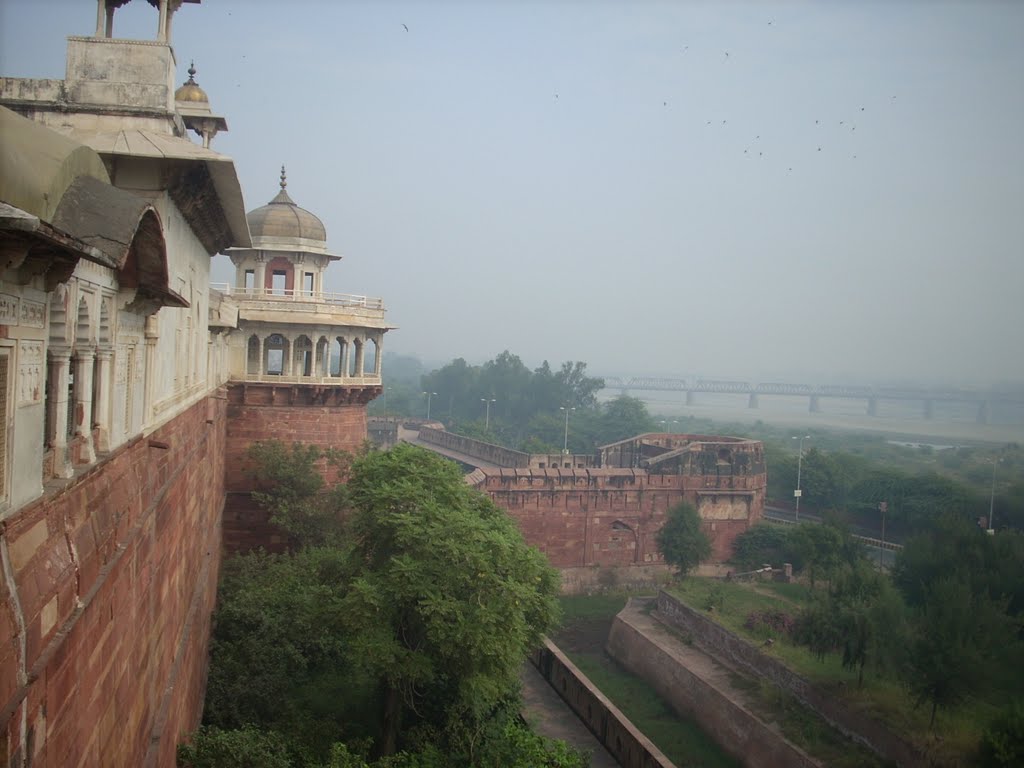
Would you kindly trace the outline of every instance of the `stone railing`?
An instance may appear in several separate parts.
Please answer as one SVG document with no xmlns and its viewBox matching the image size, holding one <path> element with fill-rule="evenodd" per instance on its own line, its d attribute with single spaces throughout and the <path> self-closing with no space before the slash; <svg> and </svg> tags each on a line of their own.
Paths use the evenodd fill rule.
<svg viewBox="0 0 1024 768">
<path fill-rule="evenodd" d="M 231 372 L 229 380 L 250 383 L 259 383 L 281 385 L 312 385 L 332 387 L 364 387 L 381 386 L 383 377 L 371 373 L 360 376 L 305 376 Z"/>
<path fill-rule="evenodd" d="M 673 763 L 623 715 L 553 643 L 545 639 L 544 646 L 533 653 L 531 661 L 545 679 L 623 768 L 675 768 Z"/>
<path fill-rule="evenodd" d="M 659 616 L 669 624 L 690 633 L 696 642 L 710 654 L 722 659 L 726 664 L 768 680 L 789 692 L 844 734 L 885 758 L 903 766 L 925 766 L 925 758 L 916 748 L 880 723 L 852 710 L 831 694 L 818 688 L 777 660 L 763 653 L 754 646 L 663 590 L 658 593 L 657 608 Z"/>
<path fill-rule="evenodd" d="M 274 302 L 268 306 L 279 307 L 278 302 L 320 304 L 341 307 L 349 307 L 384 310 L 384 303 L 382 298 L 359 295 L 328 292 L 314 292 L 302 290 L 289 289 L 242 288 L 223 283 L 213 283 L 210 287 L 237 300 L 249 301 L 247 300 Z"/>
</svg>

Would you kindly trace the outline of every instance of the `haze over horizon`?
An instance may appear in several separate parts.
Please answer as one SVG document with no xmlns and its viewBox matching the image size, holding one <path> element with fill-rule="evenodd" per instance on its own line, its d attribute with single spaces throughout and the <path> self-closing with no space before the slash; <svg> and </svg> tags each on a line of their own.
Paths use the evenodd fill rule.
<svg viewBox="0 0 1024 768">
<path fill-rule="evenodd" d="M 594 375 L 700 375 L 758 380 L 879 382 L 918 381 L 980 386 L 1024 382 L 1024 51 L 1024 4 L 1014 3 L 402 3 L 208 1 L 176 12 L 173 32 L 179 84 L 194 59 L 198 81 L 230 126 L 211 147 L 235 159 L 248 211 L 272 199 L 284 163 L 291 197 L 325 222 L 330 250 L 346 257 L 328 271 L 327 290 L 384 297 L 394 326 L 383 349 L 437 362 L 460 356 L 478 364 L 508 348 L 530 365 L 582 359 Z M 66 36 L 94 33 L 95 2 L 0 0 L 0 75 L 62 78 Z M 141 0 L 117 10 L 114 37 L 153 39 L 157 12 Z M 232 280 L 230 264 L 222 255 L 214 261 L 214 280 Z"/>
</svg>

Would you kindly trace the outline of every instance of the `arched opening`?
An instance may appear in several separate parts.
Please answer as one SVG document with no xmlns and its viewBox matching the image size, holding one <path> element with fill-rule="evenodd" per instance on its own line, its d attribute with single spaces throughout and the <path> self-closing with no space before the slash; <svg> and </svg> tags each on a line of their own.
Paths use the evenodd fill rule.
<svg viewBox="0 0 1024 768">
<path fill-rule="evenodd" d="M 247 344 L 246 373 L 249 375 L 257 375 L 261 373 L 260 366 L 260 344 L 259 339 L 255 333 L 249 337 Z"/>
<path fill-rule="evenodd" d="M 316 350 L 316 376 L 320 378 L 326 377 L 330 375 L 330 367 L 331 363 L 330 356 L 330 342 L 325 336 L 321 336 L 317 341 Z"/>
<path fill-rule="evenodd" d="M 343 340 L 339 336 L 330 341 L 329 358 L 329 375 L 333 377 L 340 377 L 341 373 L 343 344 Z"/>
<path fill-rule="evenodd" d="M 295 342 L 292 375 L 308 377 L 312 375 L 313 367 L 313 344 L 309 337 L 305 335 L 301 335 Z"/>
<path fill-rule="evenodd" d="M 288 259 L 279 256 L 272 259 L 267 265 L 264 289 L 271 295 L 278 296 L 294 295 L 294 266 Z"/>
<path fill-rule="evenodd" d="M 274 333 L 270 335 L 266 340 L 265 344 L 264 361 L 264 372 L 268 375 L 283 375 L 285 355 L 288 346 L 287 341 L 282 335 Z"/>
<path fill-rule="evenodd" d="M 367 340 L 367 348 L 365 354 L 365 370 L 373 371 L 373 375 L 379 375 L 380 368 L 378 359 L 379 351 L 378 341 L 372 338 Z"/>
</svg>

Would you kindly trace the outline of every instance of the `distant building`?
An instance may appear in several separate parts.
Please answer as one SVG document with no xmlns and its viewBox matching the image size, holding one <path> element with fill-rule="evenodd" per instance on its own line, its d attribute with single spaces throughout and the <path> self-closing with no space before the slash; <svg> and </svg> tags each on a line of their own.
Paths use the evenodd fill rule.
<svg viewBox="0 0 1024 768">
<path fill-rule="evenodd" d="M 662 433 L 644 434 L 601 447 L 595 455 L 556 454 L 552 455 L 525 454 L 423 425 L 414 441 L 475 469 L 466 479 L 517 520 L 528 543 L 544 551 L 552 565 L 561 569 L 566 590 L 591 589 L 596 567 L 631 567 L 621 578 L 642 581 L 645 566 L 664 567 L 655 539 L 669 509 L 683 501 L 695 506 L 712 545 L 712 561 L 723 562 L 731 557 L 735 538 L 763 518 L 767 474 L 762 442 L 736 437 Z"/>
</svg>

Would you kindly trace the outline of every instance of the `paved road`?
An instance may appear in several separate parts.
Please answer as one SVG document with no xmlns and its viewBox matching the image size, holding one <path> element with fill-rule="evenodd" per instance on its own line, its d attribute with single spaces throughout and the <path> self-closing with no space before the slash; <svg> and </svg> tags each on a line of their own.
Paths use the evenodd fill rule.
<svg viewBox="0 0 1024 768">
<path fill-rule="evenodd" d="M 520 674 L 523 690 L 524 716 L 534 731 L 550 738 L 561 739 L 591 754 L 591 768 L 619 768 L 619 764 L 613 758 L 555 691 L 544 679 L 531 663 L 526 662 Z"/>
</svg>

